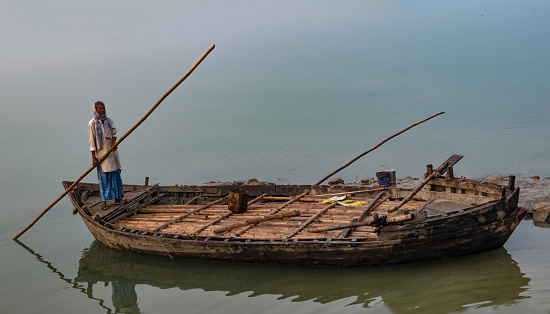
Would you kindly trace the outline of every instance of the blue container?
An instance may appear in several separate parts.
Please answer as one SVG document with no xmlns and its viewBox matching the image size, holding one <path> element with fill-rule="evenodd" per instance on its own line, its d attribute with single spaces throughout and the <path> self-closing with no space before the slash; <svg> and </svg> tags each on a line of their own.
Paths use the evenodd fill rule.
<svg viewBox="0 0 550 314">
<path fill-rule="evenodd" d="M 376 175 L 378 182 L 379 186 L 387 186 L 395 184 L 395 171 L 391 169 L 390 170 L 377 172 Z"/>
</svg>

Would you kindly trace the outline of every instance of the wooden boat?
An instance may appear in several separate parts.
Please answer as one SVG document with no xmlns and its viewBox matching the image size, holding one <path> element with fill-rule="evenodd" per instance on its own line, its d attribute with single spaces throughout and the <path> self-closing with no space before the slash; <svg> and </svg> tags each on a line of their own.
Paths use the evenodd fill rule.
<svg viewBox="0 0 550 314">
<path fill-rule="evenodd" d="M 110 207 L 108 211 L 102 210 L 98 184 L 79 183 L 69 194 L 71 201 L 94 237 L 108 247 L 143 254 L 158 255 L 184 259 L 295 264 L 326 266 L 382 265 L 415 262 L 456 257 L 502 247 L 527 212 L 518 206 L 519 188 L 514 186 L 513 176 L 508 186 L 462 178 L 454 178 L 452 167 L 462 156 L 454 155 L 436 170 L 429 167 L 425 180 L 414 190 L 388 186 L 366 187 L 358 185 L 233 185 L 229 184 L 170 186 L 124 185 L 126 204 Z M 66 189 L 73 183 L 63 182 Z"/>
</svg>

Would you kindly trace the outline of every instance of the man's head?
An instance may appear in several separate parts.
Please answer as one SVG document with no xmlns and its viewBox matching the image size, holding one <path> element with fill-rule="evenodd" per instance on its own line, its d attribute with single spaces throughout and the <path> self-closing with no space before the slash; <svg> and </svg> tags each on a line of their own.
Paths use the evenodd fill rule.
<svg viewBox="0 0 550 314">
<path fill-rule="evenodd" d="M 106 111 L 104 103 L 101 101 L 96 101 L 94 105 L 95 111 L 96 111 L 98 115 L 103 116 L 106 114 Z"/>
</svg>

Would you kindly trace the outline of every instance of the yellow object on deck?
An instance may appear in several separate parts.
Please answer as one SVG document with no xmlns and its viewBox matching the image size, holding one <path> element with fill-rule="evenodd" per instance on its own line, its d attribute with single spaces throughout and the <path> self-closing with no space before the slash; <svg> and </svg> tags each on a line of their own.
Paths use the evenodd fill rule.
<svg viewBox="0 0 550 314">
<path fill-rule="evenodd" d="M 352 207 L 365 205 L 365 202 L 351 200 L 347 199 L 347 196 L 335 196 L 337 197 L 333 197 L 321 202 L 327 204 L 335 202 L 343 206 L 352 206 Z"/>
</svg>

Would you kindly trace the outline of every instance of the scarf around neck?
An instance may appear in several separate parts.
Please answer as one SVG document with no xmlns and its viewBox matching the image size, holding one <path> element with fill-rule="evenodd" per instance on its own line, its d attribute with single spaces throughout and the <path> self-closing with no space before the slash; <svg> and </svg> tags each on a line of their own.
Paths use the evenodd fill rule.
<svg viewBox="0 0 550 314">
<path fill-rule="evenodd" d="M 105 138 L 109 139 L 112 138 L 112 127 L 109 119 L 107 115 L 99 115 L 96 108 L 95 103 L 93 106 L 93 110 L 95 118 L 94 119 L 96 134 L 96 138 L 97 148 L 99 149 L 103 148 L 103 138 L 105 133 Z"/>
</svg>

